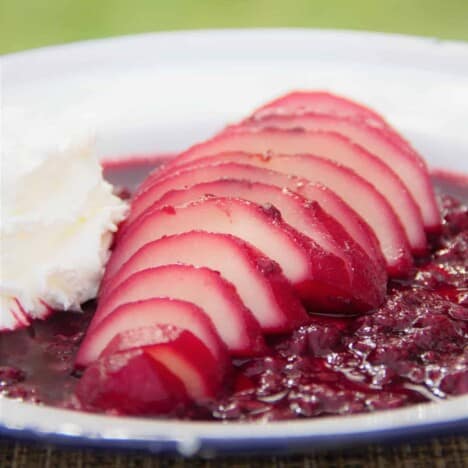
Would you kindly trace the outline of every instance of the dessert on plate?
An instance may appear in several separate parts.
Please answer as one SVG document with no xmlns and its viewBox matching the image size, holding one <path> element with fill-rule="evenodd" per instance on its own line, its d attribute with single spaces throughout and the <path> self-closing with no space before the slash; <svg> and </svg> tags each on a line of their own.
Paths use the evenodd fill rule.
<svg viewBox="0 0 468 468">
<path fill-rule="evenodd" d="M 53 130 L 40 134 L 38 149 L 16 143 L 6 147 L 4 164 L 10 166 L 6 222 L 2 225 L 2 320 L 0 321 L 0 392 L 5 396 L 87 411 L 205 420 L 274 420 L 389 409 L 468 392 L 468 181 L 431 176 L 423 159 L 409 143 L 377 113 L 351 100 L 325 92 L 292 92 L 263 106 L 242 121 L 160 164 L 129 159 L 104 168 L 104 181 L 89 145 L 65 138 L 53 149 L 44 142 L 56 141 Z M 112 187 L 108 181 L 154 165 L 138 187 Z M 53 309 L 83 309 L 48 316 Z M 458 191 L 459 199 L 446 192 Z"/>
</svg>

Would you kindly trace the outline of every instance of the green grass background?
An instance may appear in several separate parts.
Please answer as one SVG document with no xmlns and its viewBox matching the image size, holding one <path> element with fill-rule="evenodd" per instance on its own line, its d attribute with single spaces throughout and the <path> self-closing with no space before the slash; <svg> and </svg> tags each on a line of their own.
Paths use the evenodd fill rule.
<svg viewBox="0 0 468 468">
<path fill-rule="evenodd" d="M 320 0 L 100 0 L 0 0 L 0 54 L 41 46 L 94 38 L 153 31 L 210 28 L 277 27 L 307 27 L 367 30 L 413 34 L 452 39 L 468 40 L 468 0 Z"/>
</svg>

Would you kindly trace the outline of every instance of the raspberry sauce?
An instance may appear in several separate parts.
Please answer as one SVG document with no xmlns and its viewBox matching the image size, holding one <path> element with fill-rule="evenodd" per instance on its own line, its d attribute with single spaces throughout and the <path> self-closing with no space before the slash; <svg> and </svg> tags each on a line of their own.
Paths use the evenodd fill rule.
<svg viewBox="0 0 468 468">
<path fill-rule="evenodd" d="M 185 419 L 208 420 L 273 420 L 353 413 L 395 408 L 431 400 L 439 400 L 468 392 L 468 180 L 438 171 L 433 177 L 444 222 L 441 234 L 430 239 L 431 253 L 419 260 L 408 279 L 389 282 L 386 302 L 371 314 L 359 317 L 338 318 L 314 316 L 310 325 L 301 328 L 289 335 L 269 337 L 269 355 L 259 358 L 235 361 L 235 375 L 223 398 L 202 407 L 194 407 L 176 417 Z M 91 302 L 84 306 L 84 313 L 60 312 L 45 321 L 36 321 L 28 329 L 0 334 L 0 396 L 60 407 L 76 408 L 74 388 L 80 376 L 73 371 L 74 357 L 95 309 L 95 304 Z M 122 196 L 128 196 L 149 171 L 164 159 L 160 157 L 153 159 L 131 158 L 125 162 L 105 164 L 105 177 L 121 189 Z"/>
</svg>

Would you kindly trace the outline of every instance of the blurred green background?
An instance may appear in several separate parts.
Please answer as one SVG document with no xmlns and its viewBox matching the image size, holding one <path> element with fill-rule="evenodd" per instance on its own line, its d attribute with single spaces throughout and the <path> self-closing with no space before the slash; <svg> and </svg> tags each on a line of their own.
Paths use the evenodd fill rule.
<svg viewBox="0 0 468 468">
<path fill-rule="evenodd" d="M 432 36 L 442 38 L 468 40 L 468 0 L 296 0 L 76 0 L 0 0 L 0 53 L 6 53 L 30 48 L 79 40 L 151 31 L 210 28 L 261 27 L 307 27 L 370 30 Z"/>
</svg>

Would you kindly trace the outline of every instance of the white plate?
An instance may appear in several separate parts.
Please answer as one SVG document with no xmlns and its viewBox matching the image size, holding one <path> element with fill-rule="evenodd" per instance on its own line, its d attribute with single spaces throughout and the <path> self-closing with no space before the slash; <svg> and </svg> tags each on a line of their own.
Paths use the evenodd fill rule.
<svg viewBox="0 0 468 468">
<path fill-rule="evenodd" d="M 432 166 L 468 172 L 468 44 L 390 35 L 331 31 L 295 30 L 231 30 L 154 34 L 87 42 L 14 54 L 2 58 L 3 103 L 39 109 L 43 112 L 84 112 L 99 131 L 99 151 L 104 157 L 133 153 L 177 151 L 211 134 L 229 121 L 236 120 L 267 99 L 296 88 L 326 89 L 355 98 L 381 111 L 421 151 Z M 235 424 L 175 422 L 101 416 L 77 413 L 0 399 L 0 433 L 20 437 L 33 437 L 73 444 L 126 447 L 142 447 L 155 451 L 179 451 L 185 454 L 247 451 L 284 452 L 290 450 L 305 450 L 451 431 L 468 431 L 468 395 L 452 400 L 369 414 L 264 424 Z"/>
</svg>

